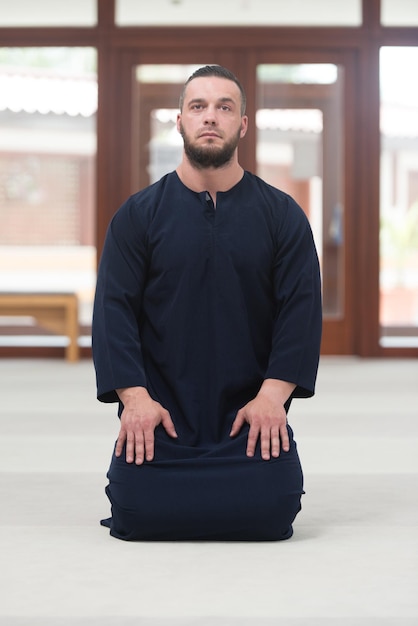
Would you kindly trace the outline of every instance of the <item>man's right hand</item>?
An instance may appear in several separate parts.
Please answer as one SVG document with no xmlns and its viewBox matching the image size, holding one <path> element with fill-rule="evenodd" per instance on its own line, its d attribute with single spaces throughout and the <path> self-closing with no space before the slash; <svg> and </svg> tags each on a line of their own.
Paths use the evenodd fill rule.
<svg viewBox="0 0 418 626">
<path fill-rule="evenodd" d="M 168 434 L 173 438 L 177 438 L 177 434 L 169 412 L 158 403 L 151 398 L 145 387 L 130 387 L 116 390 L 119 397 L 124 407 L 121 417 L 121 425 L 115 451 L 117 457 L 121 456 L 123 448 L 126 442 L 126 463 L 134 462 L 140 466 L 145 460 L 150 461 L 154 458 L 154 432 L 157 425 L 162 424 Z"/>
</svg>

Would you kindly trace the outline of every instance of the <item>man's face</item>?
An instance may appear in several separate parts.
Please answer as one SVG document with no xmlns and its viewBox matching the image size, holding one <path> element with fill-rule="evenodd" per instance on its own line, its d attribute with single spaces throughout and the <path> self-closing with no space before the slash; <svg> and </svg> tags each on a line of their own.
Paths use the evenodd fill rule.
<svg viewBox="0 0 418 626">
<path fill-rule="evenodd" d="M 240 139 L 245 135 L 247 128 L 247 117 L 241 115 L 241 96 L 239 88 L 234 82 L 227 79 L 216 77 L 199 77 L 192 80 L 188 85 L 185 92 L 183 108 L 177 119 L 177 127 L 183 138 L 185 152 L 191 164 L 200 169 L 209 168 L 219 168 L 226 164 L 232 159 Z"/>
</svg>

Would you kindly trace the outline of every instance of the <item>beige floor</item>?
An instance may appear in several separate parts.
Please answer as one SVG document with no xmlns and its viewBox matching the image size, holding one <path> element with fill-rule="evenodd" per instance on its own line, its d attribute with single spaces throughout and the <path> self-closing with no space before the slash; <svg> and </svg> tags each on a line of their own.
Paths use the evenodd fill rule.
<svg viewBox="0 0 418 626">
<path fill-rule="evenodd" d="M 124 543 L 111 538 L 97 520 L 109 513 L 104 491 L 106 472 L 117 427 L 114 406 L 100 405 L 95 399 L 94 376 L 90 360 L 73 365 L 59 360 L 0 360 L 1 399 L 0 436 L 0 626 L 320 626 L 418 626 L 418 360 L 364 360 L 330 357 L 322 359 L 316 398 L 294 402 L 290 415 L 305 472 L 306 494 L 293 538 L 289 542 L 260 544 L 226 543 Z"/>
</svg>

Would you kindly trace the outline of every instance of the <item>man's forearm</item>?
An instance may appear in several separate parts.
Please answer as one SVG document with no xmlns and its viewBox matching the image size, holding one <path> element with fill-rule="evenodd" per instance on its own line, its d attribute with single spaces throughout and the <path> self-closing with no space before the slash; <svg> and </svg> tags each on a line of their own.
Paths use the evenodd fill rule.
<svg viewBox="0 0 418 626">
<path fill-rule="evenodd" d="M 262 384 L 258 393 L 263 395 L 268 394 L 276 402 L 283 406 L 287 401 L 290 397 L 296 387 L 296 384 L 282 380 L 269 378 L 264 380 L 263 384 Z"/>
<path fill-rule="evenodd" d="M 125 406 L 130 403 L 134 403 L 144 401 L 150 397 L 148 392 L 146 388 L 141 386 L 134 386 L 136 387 L 131 387 L 116 389 L 116 392 L 119 398 L 124 405 Z"/>
</svg>

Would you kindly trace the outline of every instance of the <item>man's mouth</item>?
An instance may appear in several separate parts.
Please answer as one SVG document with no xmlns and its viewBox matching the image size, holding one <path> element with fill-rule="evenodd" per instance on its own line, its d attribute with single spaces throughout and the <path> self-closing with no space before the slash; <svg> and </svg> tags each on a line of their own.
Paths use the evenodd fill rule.
<svg viewBox="0 0 418 626">
<path fill-rule="evenodd" d="M 200 137 L 220 138 L 220 135 L 216 134 L 218 133 L 210 132 L 206 131 L 206 132 L 201 133 Z"/>
</svg>

